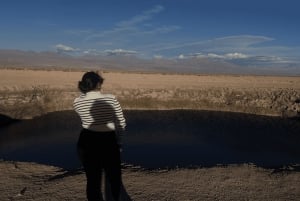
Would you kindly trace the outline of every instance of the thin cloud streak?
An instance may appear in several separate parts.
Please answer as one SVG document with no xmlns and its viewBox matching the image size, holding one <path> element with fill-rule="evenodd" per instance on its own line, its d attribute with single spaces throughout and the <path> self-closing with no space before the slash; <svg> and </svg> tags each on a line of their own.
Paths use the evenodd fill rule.
<svg viewBox="0 0 300 201">
<path fill-rule="evenodd" d="M 206 48 L 212 49 L 210 48 L 219 49 L 226 47 L 226 48 L 230 48 L 239 47 L 237 48 L 248 47 L 257 44 L 265 42 L 275 40 L 272 38 L 264 36 L 244 35 L 237 35 L 235 36 L 229 36 L 225 37 L 217 38 L 210 40 L 194 42 L 193 42 L 171 45 L 170 46 L 156 49 L 155 51 L 160 51 L 176 49 L 189 48 L 195 47 L 202 48 Z"/>
<path fill-rule="evenodd" d="M 164 7 L 160 5 L 158 5 L 154 7 L 155 8 L 143 12 L 143 14 L 141 15 L 134 16 L 134 17 L 128 20 L 125 20 L 118 23 L 117 24 L 118 27 L 129 27 L 134 26 L 145 21 L 150 20 L 153 16 L 155 14 L 162 12 L 164 9 Z"/>
<path fill-rule="evenodd" d="M 91 34 L 94 32 L 91 30 L 65 30 L 67 31 L 63 31 L 67 34 L 79 36 Z"/>
<path fill-rule="evenodd" d="M 141 15 L 137 15 L 127 20 L 122 21 L 115 24 L 115 26 L 111 29 L 98 32 L 93 32 L 95 33 L 91 34 L 85 38 L 85 41 L 98 40 L 110 40 L 114 41 L 115 38 L 126 38 L 126 40 L 134 40 L 134 39 L 137 35 L 164 34 L 179 30 L 182 27 L 175 25 L 164 25 L 159 27 L 155 27 L 149 26 L 144 23 L 155 17 L 155 15 L 156 15 L 164 10 L 164 7 L 160 5 L 156 5 L 155 7 L 149 10 L 144 11 Z"/>
<path fill-rule="evenodd" d="M 152 30 L 146 31 L 142 31 L 137 34 L 143 35 L 146 34 L 162 34 L 171 32 L 176 31 L 182 28 L 179 26 L 172 25 L 170 26 L 164 26 L 156 28 Z"/>
</svg>

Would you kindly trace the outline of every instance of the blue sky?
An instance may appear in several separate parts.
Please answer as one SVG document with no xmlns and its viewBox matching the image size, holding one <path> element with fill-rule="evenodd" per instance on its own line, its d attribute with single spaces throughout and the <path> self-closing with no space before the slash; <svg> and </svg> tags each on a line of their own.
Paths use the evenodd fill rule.
<svg viewBox="0 0 300 201">
<path fill-rule="evenodd" d="M 134 55 L 145 58 L 189 58 L 193 57 L 223 60 L 242 63 L 247 65 L 263 63 L 264 64 L 289 65 L 300 62 L 300 1 L 294 0 L 279 0 L 275 1 L 259 0 L 209 0 L 205 1 L 197 0 L 150 0 L 146 1 L 138 0 L 15 0 L 1 0 L 0 15 L 0 49 L 17 49 L 22 50 L 66 52 L 77 55 L 89 54 L 110 55 Z"/>
</svg>

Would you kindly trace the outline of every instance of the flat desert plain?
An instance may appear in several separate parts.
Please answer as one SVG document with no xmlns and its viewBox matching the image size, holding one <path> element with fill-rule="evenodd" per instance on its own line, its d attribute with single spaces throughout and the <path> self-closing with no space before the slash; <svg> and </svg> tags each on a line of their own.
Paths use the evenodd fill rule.
<svg viewBox="0 0 300 201">
<path fill-rule="evenodd" d="M 104 92 L 116 94 L 124 109 L 175 109 L 218 110 L 290 117 L 295 117 L 299 114 L 300 94 L 300 77 L 249 76 L 225 75 L 190 75 L 108 72 L 102 72 L 105 79 L 103 87 Z M 186 168 L 147 170 L 137 167 L 129 166 L 123 167 L 123 183 L 122 200 L 153 201 L 225 200 L 300 200 L 300 169 L 298 164 L 275 169 L 258 167 L 252 164 L 232 164 L 232 165 L 184 169 Z M 13 70 L 2 69 L 0 73 L 0 114 L 14 118 L 28 118 L 54 111 L 67 110 L 72 109 L 72 99 L 79 95 L 76 86 L 84 72 Z M 81 170 L 68 171 L 61 168 L 28 162 L 8 161 L 0 161 L 0 200 L 85 200 L 85 176 Z"/>
<path fill-rule="evenodd" d="M 244 90 L 256 88 L 261 89 L 274 89 L 279 88 L 286 89 L 291 88 L 299 90 L 300 88 L 300 77 L 289 77 L 267 76 L 228 75 L 203 75 L 173 74 L 145 73 L 123 72 L 105 72 L 98 71 L 104 76 L 105 80 L 104 88 L 112 90 L 113 89 L 172 89 L 181 88 L 186 89 L 212 88 L 225 87 L 236 89 L 244 89 Z M 16 70 L 0 69 L 0 79 L 1 89 L 18 88 L 29 88 L 38 85 L 45 85 L 56 88 L 76 87 L 77 82 L 80 80 L 85 71 L 53 71 L 31 70 Z"/>
<path fill-rule="evenodd" d="M 102 91 L 116 95 L 124 109 L 191 109 L 227 111 L 267 115 L 284 116 L 297 116 L 300 110 L 300 77 L 251 76 L 225 75 L 197 75 L 163 74 L 112 72 L 101 72 L 105 80 Z M 79 95 L 77 88 L 77 84 L 84 72 L 51 71 L 31 70 L 8 70 L 2 69 L 0 72 L 0 112 L 18 118 L 28 118 L 29 112 L 34 116 L 53 111 L 58 111 L 68 109 L 72 109 L 72 102 L 75 97 Z"/>
</svg>

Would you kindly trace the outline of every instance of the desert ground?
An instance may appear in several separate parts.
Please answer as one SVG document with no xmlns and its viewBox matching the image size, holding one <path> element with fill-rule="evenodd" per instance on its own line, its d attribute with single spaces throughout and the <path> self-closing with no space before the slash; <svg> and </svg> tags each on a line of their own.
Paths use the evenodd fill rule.
<svg viewBox="0 0 300 201">
<path fill-rule="evenodd" d="M 189 201 L 212 200 L 266 200 L 273 201 L 300 200 L 300 173 L 289 169 L 276 172 L 273 170 L 264 169 L 245 164 L 238 166 L 223 166 L 208 168 L 189 169 L 159 170 L 147 171 L 131 167 L 123 168 L 123 184 L 125 188 L 122 192 L 122 200 L 153 201 Z M 38 201 L 53 200 L 85 200 L 85 176 L 81 171 L 75 172 L 67 172 L 59 168 L 55 167 L 31 163 L 17 162 L 0 162 L 0 184 L 1 200 L 34 200 Z"/>
<path fill-rule="evenodd" d="M 298 122 L 300 109 L 300 77 L 290 77 L 231 75 L 194 75 L 111 72 L 102 72 L 105 79 L 102 92 L 115 94 L 120 101 L 123 108 L 127 110 L 163 110 L 184 109 L 225 111 L 294 118 Z M 278 168 L 270 168 L 260 167 L 253 164 L 242 164 L 216 165 L 211 167 L 156 169 L 151 170 L 133 166 L 127 164 L 123 166 L 123 187 L 122 200 L 155 201 L 241 200 L 300 200 L 300 171 L 299 164 L 293 164 Z M 0 69 L 0 114 L 15 119 L 29 119 L 56 111 L 71 110 L 73 100 L 79 93 L 76 86 L 84 72 L 25 70 Z M 57 167 L 30 162 L 10 161 L 1 160 L 0 165 L 0 200 L 85 200 L 85 176 L 81 169 L 70 171 Z M 1 123 L 0 126 L 8 126 Z"/>
<path fill-rule="evenodd" d="M 209 110 L 228 111 L 266 115 L 285 116 L 297 116 L 300 110 L 300 77 L 251 76 L 223 75 L 203 75 L 163 74 L 112 72 L 102 72 L 105 81 L 102 91 L 105 93 L 111 93 L 117 96 L 124 109 L 204 109 Z M 53 111 L 59 111 L 68 109 L 72 109 L 72 102 L 75 97 L 79 95 L 77 88 L 77 84 L 84 72 L 24 70 L 18 70 L 0 69 L 0 112 L 16 118 L 29 118 Z"/>
</svg>

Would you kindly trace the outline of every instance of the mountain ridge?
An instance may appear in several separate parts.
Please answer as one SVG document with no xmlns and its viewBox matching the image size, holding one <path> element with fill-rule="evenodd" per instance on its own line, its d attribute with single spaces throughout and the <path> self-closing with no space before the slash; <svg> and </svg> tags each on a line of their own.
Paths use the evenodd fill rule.
<svg viewBox="0 0 300 201">
<path fill-rule="evenodd" d="M 100 68 L 104 70 L 138 71 L 172 73 L 210 74 L 243 74 L 266 75 L 287 75 L 300 76 L 300 68 L 295 66 L 291 67 L 281 67 L 243 66 L 223 61 L 212 60 L 205 58 L 196 58 L 196 57 L 181 59 L 167 59 L 163 58 L 143 59 L 132 55 L 128 56 L 116 56 L 94 55 L 73 56 L 56 52 L 47 51 L 41 52 L 17 50 L 12 50 L 0 49 L 0 67 L 4 67 L 8 68 L 13 67 L 49 68 L 58 68 L 91 69 L 96 69 Z"/>
</svg>

